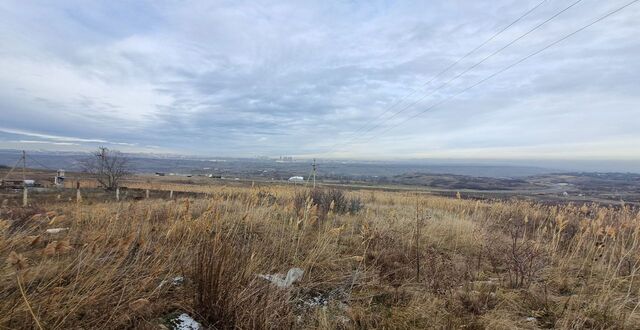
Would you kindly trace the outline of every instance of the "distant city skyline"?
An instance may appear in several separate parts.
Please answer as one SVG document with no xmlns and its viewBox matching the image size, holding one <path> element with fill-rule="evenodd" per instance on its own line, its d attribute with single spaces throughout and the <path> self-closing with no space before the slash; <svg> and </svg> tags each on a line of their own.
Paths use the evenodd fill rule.
<svg viewBox="0 0 640 330">
<path fill-rule="evenodd" d="M 486 2 L 429 1 L 321 1 L 243 1 L 225 2 L 193 1 L 53 2 L 8 0 L 0 4 L 0 149 L 87 151 L 101 145 L 126 152 L 161 153 L 239 157 L 280 156 L 358 159 L 473 159 L 638 161 L 640 157 L 640 4 L 633 4 L 474 88 L 458 94 L 481 80 L 629 2 L 584 0 L 570 6 L 574 1 L 525 1 L 505 0 Z M 456 64 L 457 60 L 487 40 L 491 41 Z M 527 35 L 512 42 L 551 17 L 555 18 Z"/>
</svg>

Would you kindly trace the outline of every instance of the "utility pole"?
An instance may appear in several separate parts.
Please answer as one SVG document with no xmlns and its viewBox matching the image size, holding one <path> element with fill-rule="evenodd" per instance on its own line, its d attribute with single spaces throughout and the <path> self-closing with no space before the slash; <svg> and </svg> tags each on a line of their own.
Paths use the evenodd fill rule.
<svg viewBox="0 0 640 330">
<path fill-rule="evenodd" d="M 317 165 L 316 164 L 316 160 L 314 157 L 312 167 L 313 185 L 314 190 L 316 186 L 316 169 Z"/>
<path fill-rule="evenodd" d="M 26 152 L 24 149 L 22 152 L 22 167 L 23 187 L 23 207 L 26 207 L 28 204 L 28 188 L 26 182 L 26 177 L 25 173 L 26 167 Z"/>
<path fill-rule="evenodd" d="M 25 185 L 26 175 L 25 176 L 26 164 L 26 152 L 24 149 L 22 152 L 22 160 L 23 164 L 22 169 L 23 185 Z"/>
</svg>

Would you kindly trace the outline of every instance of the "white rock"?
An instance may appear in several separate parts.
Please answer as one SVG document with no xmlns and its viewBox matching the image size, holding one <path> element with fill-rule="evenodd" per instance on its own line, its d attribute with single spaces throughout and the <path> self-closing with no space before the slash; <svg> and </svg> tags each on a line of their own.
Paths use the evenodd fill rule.
<svg viewBox="0 0 640 330">
<path fill-rule="evenodd" d="M 177 286 L 183 284 L 184 280 L 184 277 L 182 276 L 177 276 L 172 279 L 172 285 Z"/>
<path fill-rule="evenodd" d="M 51 228 L 46 230 L 46 233 L 53 234 L 54 234 L 69 230 L 69 228 Z"/>
<path fill-rule="evenodd" d="M 163 287 L 165 285 L 170 282 L 174 286 L 179 286 L 183 284 L 184 282 L 184 277 L 182 276 L 177 276 L 170 280 L 164 280 L 159 284 L 158 289 Z"/>
</svg>

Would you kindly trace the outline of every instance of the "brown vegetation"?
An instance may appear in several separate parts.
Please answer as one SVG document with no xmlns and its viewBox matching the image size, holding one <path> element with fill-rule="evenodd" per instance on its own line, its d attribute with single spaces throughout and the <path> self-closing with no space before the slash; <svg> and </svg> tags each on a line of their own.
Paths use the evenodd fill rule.
<svg viewBox="0 0 640 330">
<path fill-rule="evenodd" d="M 612 208 L 593 205 L 544 206 L 521 201 L 505 202 L 476 201 L 392 192 L 306 192 L 296 187 L 208 188 L 200 198 L 165 200 L 160 199 L 86 204 L 56 202 L 36 208 L 0 208 L 0 255 L 4 262 L 0 274 L 0 328 L 140 328 L 157 329 L 170 326 L 169 316 L 185 312 L 209 328 L 321 328 L 325 329 L 380 328 L 469 328 L 473 329 L 554 328 L 640 329 L 640 285 L 637 277 L 640 266 L 640 213 L 629 207 Z M 288 288 L 277 287 L 258 275 L 284 273 L 294 266 L 304 270 L 304 277 Z M 351 201 L 359 201 L 357 209 L 350 209 Z M 45 232 L 52 228 L 69 228 L 55 232 Z M 180 275 L 185 281 L 171 281 Z"/>
</svg>

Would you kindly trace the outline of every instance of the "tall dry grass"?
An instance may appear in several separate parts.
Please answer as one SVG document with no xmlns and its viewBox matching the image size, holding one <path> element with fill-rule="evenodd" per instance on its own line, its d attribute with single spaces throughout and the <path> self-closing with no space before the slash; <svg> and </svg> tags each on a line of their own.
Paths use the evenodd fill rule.
<svg viewBox="0 0 640 330">
<path fill-rule="evenodd" d="M 523 201 L 476 201 L 402 193 L 362 191 L 344 192 L 344 199 L 360 200 L 365 207 L 354 212 L 343 212 L 331 207 L 321 208 L 309 197 L 300 202 L 301 189 L 294 187 L 205 187 L 201 198 L 84 204 L 49 204 L 37 209 L 7 208 L 0 210 L 0 254 L 5 261 L 0 276 L 0 327 L 15 329 L 28 328 L 62 329 L 71 328 L 170 328 L 169 317 L 185 311 L 209 328 L 318 328 L 329 329 L 382 328 L 473 328 L 478 329 L 549 328 L 640 329 L 640 287 L 638 283 L 640 218 L 637 208 L 590 205 L 545 206 Z M 294 266 L 304 269 L 304 277 L 289 288 L 279 288 L 257 275 L 285 273 Z M 46 233 L 47 228 L 69 228 L 56 233 Z M 171 281 L 180 275 L 185 279 L 178 284 Z"/>
</svg>

